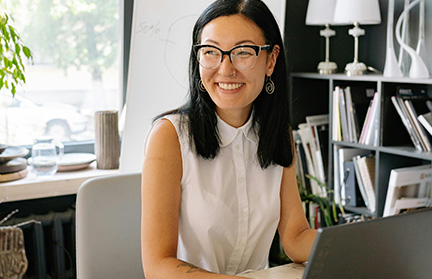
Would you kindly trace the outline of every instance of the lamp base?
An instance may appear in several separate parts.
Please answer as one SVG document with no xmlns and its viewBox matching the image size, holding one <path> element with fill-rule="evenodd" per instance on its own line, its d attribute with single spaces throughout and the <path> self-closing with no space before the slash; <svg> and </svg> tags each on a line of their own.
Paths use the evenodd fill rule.
<svg viewBox="0 0 432 279">
<path fill-rule="evenodd" d="M 324 62 L 320 62 L 317 68 L 319 73 L 322 74 L 333 74 L 335 73 L 337 69 L 337 65 L 335 62 L 323 61 Z"/>
<path fill-rule="evenodd" d="M 363 75 L 365 71 L 366 73 L 367 68 L 365 64 L 361 62 L 358 62 L 354 61 L 354 62 L 347 64 L 345 68 L 345 71 L 347 75 L 348 76 Z"/>
</svg>

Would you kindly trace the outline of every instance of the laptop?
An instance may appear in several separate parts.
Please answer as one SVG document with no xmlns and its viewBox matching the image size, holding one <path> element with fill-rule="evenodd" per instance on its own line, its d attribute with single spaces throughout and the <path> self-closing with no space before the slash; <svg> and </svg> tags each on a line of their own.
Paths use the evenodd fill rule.
<svg viewBox="0 0 432 279">
<path fill-rule="evenodd" d="M 411 278 L 420 279 L 432 279 L 432 207 L 416 211 L 370 221 L 354 223 L 319 229 L 318 233 L 302 278 L 307 279 L 317 278 L 322 279 L 347 278 L 352 279 L 376 279 L 399 278 L 407 279 Z"/>
</svg>

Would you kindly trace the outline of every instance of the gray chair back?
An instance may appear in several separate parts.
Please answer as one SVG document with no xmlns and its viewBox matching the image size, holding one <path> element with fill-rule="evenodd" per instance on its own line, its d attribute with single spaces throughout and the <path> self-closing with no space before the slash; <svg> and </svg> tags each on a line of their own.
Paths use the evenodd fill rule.
<svg viewBox="0 0 432 279">
<path fill-rule="evenodd" d="M 144 278 L 141 260 L 140 243 L 141 201 L 140 187 L 141 181 L 141 174 L 120 174 L 90 179 L 83 183 L 78 190 L 76 205 L 76 219 L 77 275 L 78 279 L 105 279 L 132 278 L 137 279 Z"/>
</svg>

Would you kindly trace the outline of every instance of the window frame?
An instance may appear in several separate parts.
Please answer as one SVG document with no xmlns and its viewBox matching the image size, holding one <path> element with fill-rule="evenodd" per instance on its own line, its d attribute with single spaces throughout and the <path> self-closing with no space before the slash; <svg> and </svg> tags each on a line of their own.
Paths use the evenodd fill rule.
<svg viewBox="0 0 432 279">
<path fill-rule="evenodd" d="M 120 72 L 119 87 L 121 90 L 119 98 L 122 109 L 118 112 L 121 114 L 125 104 L 127 92 L 127 86 L 129 63 L 131 40 L 133 14 L 134 0 L 119 0 L 119 8 L 120 20 L 119 24 L 121 32 L 120 37 L 120 43 L 121 47 L 120 52 Z M 64 142 L 64 153 L 94 153 L 94 140 L 84 140 L 86 141 Z M 29 145 L 22 146 L 31 150 L 32 146 Z M 31 156 L 31 152 L 28 153 L 27 158 Z M 121 140 L 121 134 L 120 136 L 120 142 Z"/>
</svg>

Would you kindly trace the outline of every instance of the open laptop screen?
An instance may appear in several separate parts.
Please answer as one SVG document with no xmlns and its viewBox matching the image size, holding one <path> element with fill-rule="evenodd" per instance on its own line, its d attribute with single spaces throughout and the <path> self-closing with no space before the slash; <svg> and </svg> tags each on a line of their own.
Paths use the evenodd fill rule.
<svg viewBox="0 0 432 279">
<path fill-rule="evenodd" d="M 427 208 L 413 212 L 369 221 L 349 224 L 320 229 L 311 252 L 311 256 L 302 279 L 318 278 L 322 279 L 347 278 L 353 279 L 360 278 L 376 279 L 393 278 L 403 278 L 428 279 L 432 278 L 432 208 Z"/>
</svg>

